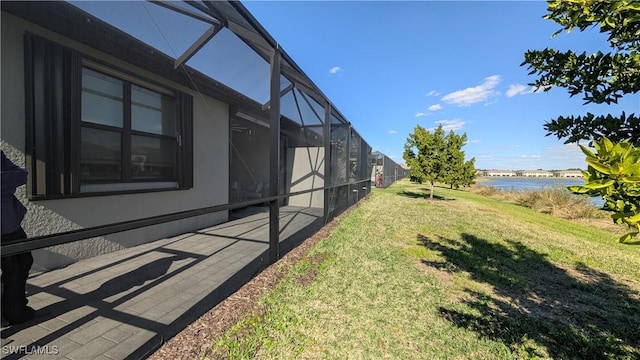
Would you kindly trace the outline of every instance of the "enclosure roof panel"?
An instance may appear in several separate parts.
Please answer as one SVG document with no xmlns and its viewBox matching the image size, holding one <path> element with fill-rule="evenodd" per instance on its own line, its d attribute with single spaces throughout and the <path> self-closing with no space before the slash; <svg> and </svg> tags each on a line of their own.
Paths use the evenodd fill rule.
<svg viewBox="0 0 640 360">
<path fill-rule="evenodd" d="M 153 1 L 71 1 L 67 2 L 77 8 L 149 46 L 154 49 L 148 51 L 166 56 L 174 67 L 185 65 L 187 73 L 198 73 L 225 85 L 213 87 L 221 89 L 227 87 L 264 108 L 269 106 L 269 85 L 270 59 L 277 50 L 281 55 L 281 90 L 286 89 L 292 84 L 323 106 L 332 103 L 241 3 L 234 1 Z M 92 18 L 86 16 L 83 20 L 88 24 L 78 27 L 79 21 L 66 23 L 65 17 L 78 16 L 71 8 L 62 6 L 66 2 L 25 2 L 6 6 L 7 2 L 2 2 L 2 8 L 17 9 L 23 7 L 47 16 L 46 8 L 56 8 L 55 13 L 47 14 L 58 19 L 45 19 L 41 16 L 23 13 L 22 17 L 41 20 L 58 29 L 65 28 L 72 38 L 84 36 L 73 32 L 90 30 Z M 345 119 L 335 107 L 331 106 L 332 112 Z M 108 36 L 106 28 L 102 27 L 104 37 Z"/>
</svg>

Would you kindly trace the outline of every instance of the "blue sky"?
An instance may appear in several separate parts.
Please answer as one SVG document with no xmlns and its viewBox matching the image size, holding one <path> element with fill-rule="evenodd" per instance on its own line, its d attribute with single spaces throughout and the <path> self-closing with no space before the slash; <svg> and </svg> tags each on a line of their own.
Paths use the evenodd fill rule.
<svg viewBox="0 0 640 360">
<path fill-rule="evenodd" d="M 476 168 L 543 169 L 585 168 L 584 157 L 576 145 L 567 145 L 553 136 L 545 137 L 544 122 L 561 115 L 581 115 L 590 111 L 596 114 L 640 111 L 640 95 L 628 95 L 617 105 L 584 105 L 580 96 L 571 97 L 561 88 L 534 93 L 527 84 L 535 80 L 521 64 L 527 50 L 549 47 L 562 50 L 587 51 L 607 50 L 606 38 L 595 29 L 582 33 L 576 31 L 550 38 L 560 26 L 542 17 L 546 12 L 546 1 L 517 2 L 513 1 L 437 2 L 360 1 L 352 2 L 304 1 L 250 1 L 243 4 L 351 122 L 372 147 L 401 162 L 404 142 L 416 124 L 432 129 L 442 122 L 444 128 L 467 134 L 469 140 L 464 149 L 468 158 L 476 157 Z"/>
<path fill-rule="evenodd" d="M 429 129 L 441 124 L 448 130 L 467 134 L 468 142 L 464 149 L 468 158 L 474 157 L 479 169 L 560 169 L 585 167 L 584 155 L 575 144 L 566 144 L 552 136 L 546 138 L 543 123 L 558 116 L 640 112 L 640 94 L 627 95 L 616 105 L 584 105 L 581 96 L 570 97 L 564 89 L 559 88 L 544 92 L 535 92 L 527 84 L 535 80 L 521 64 L 528 49 L 552 48 L 582 52 L 608 51 L 606 37 L 595 29 L 550 37 L 560 27 L 551 21 L 542 19 L 548 5 L 543 1 L 248 1 L 243 4 L 350 122 L 371 146 L 401 163 L 404 143 L 417 124 Z M 205 24 L 184 23 L 173 13 L 171 18 L 158 7 L 139 2 L 73 2 L 79 6 L 122 28 L 166 53 L 177 57 L 209 27 Z M 234 40 L 222 31 L 188 63 L 225 83 L 224 77 L 247 77 L 238 81 L 263 102 L 268 94 L 268 65 L 261 59 L 251 59 L 250 53 L 222 54 L 214 44 Z M 250 76 L 257 72 L 263 80 L 260 87 Z"/>
</svg>

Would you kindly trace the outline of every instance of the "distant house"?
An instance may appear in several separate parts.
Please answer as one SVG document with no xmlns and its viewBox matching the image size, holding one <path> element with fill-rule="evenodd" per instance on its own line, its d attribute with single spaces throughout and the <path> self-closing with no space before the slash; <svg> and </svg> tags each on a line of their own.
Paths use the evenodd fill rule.
<svg viewBox="0 0 640 360">
<path fill-rule="evenodd" d="M 553 177 L 554 175 L 552 172 L 544 170 L 524 170 L 520 172 L 520 176 L 527 177 Z"/>
<path fill-rule="evenodd" d="M 485 176 L 498 177 L 513 177 L 517 176 L 516 172 L 512 170 L 497 170 L 493 169 L 495 170 L 489 170 L 485 171 Z"/>
<path fill-rule="evenodd" d="M 582 178 L 582 171 L 580 170 L 562 170 L 564 171 L 559 171 L 555 173 L 555 176 L 559 177 L 568 178 Z"/>
</svg>

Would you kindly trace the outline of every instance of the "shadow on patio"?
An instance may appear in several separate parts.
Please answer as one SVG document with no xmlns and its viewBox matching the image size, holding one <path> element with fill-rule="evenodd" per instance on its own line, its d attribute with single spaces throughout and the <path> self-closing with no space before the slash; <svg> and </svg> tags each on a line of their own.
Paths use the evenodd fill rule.
<svg viewBox="0 0 640 360">
<path fill-rule="evenodd" d="M 27 285 L 30 306 L 37 310 L 36 318 L 24 324 L 2 329 L 2 356 L 6 359 L 29 358 L 108 359 L 134 359 L 148 356 L 167 339 L 176 334 L 239 288 L 268 264 L 269 213 L 256 213 L 246 217 L 201 230 L 80 261 L 65 268 L 31 276 Z M 280 249 L 283 254 L 323 226 L 322 209 L 283 207 L 280 214 Z"/>
</svg>

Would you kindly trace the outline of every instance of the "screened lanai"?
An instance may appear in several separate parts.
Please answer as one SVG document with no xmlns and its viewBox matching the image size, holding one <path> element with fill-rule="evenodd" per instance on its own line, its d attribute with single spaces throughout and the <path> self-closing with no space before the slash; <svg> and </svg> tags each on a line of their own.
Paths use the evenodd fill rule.
<svg viewBox="0 0 640 360">
<path fill-rule="evenodd" d="M 37 189 L 26 194 L 30 201 L 47 200 L 45 208 L 58 215 L 74 205 L 54 205 L 65 201 L 68 191 L 78 204 L 90 202 L 93 195 L 101 195 L 98 201 L 118 203 L 117 197 L 132 195 L 157 199 L 168 185 L 195 193 L 193 203 L 89 219 L 73 215 L 61 215 L 71 225 L 53 231 L 37 230 L 29 243 L 3 245 L 3 253 L 17 252 L 81 241 L 73 246 L 86 246 L 98 236 L 114 240 L 113 250 L 129 246 L 117 237 L 145 233 L 185 219 L 199 219 L 174 230 L 157 231 L 158 235 L 184 230 L 261 213 L 269 215 L 268 240 L 271 262 L 278 258 L 281 211 L 307 211 L 320 219 L 314 226 L 319 227 L 370 192 L 371 149 L 341 113 L 296 64 L 240 2 L 216 1 L 143 1 L 106 2 L 71 1 L 66 3 L 45 3 L 38 7 L 27 3 L 3 4 L 3 10 L 47 29 L 70 40 L 62 44 L 81 53 L 83 73 L 94 74 L 105 82 L 118 80 L 164 99 L 183 92 L 193 97 L 193 123 L 191 127 L 177 121 L 166 121 L 167 105 L 172 101 L 131 100 L 131 106 L 146 109 L 139 121 L 131 110 L 123 130 L 114 129 L 112 124 L 80 118 L 80 160 L 70 159 L 70 168 L 79 167 L 79 176 L 70 171 L 70 190 L 55 190 L 55 196 Z M 39 165 L 39 154 L 25 151 L 25 163 L 35 171 Z M 121 140 L 109 140 L 112 151 L 107 155 L 102 142 L 118 130 L 122 135 Z M 82 82 L 83 99 L 96 95 L 100 90 L 88 89 Z M 104 163 L 111 164 L 109 184 L 105 180 Z M 135 68 L 148 71 L 139 82 Z M 107 54 L 114 59 L 104 60 L 93 51 Z M 162 82 L 174 84 L 163 93 Z M 151 121 L 150 125 L 136 127 L 136 122 Z M 173 106 L 180 109 L 182 102 L 176 101 Z M 164 169 L 159 176 L 153 169 Z M 162 130 L 149 130 L 162 125 Z"/>
<path fill-rule="evenodd" d="M 371 152 L 371 179 L 372 183 L 379 187 L 386 187 L 394 182 L 403 178 L 406 176 L 406 170 L 386 155 L 378 151 Z"/>
<path fill-rule="evenodd" d="M 371 148 L 345 117 L 238 1 L 132 1 L 26 2 L 2 1 L 1 104 L 2 116 L 1 147 L 9 159 L 28 171 L 27 183 L 15 192 L 28 211 L 22 223 L 29 238 L 2 243 L 2 257 L 31 251 L 35 260 L 26 287 L 29 303 L 37 313 L 30 322 L 2 329 L 2 340 L 18 349 L 54 345 L 62 358 L 141 358 L 242 286 L 249 279 L 371 191 Z M 11 353 L 6 359 L 20 358 L 21 353 Z"/>
</svg>

